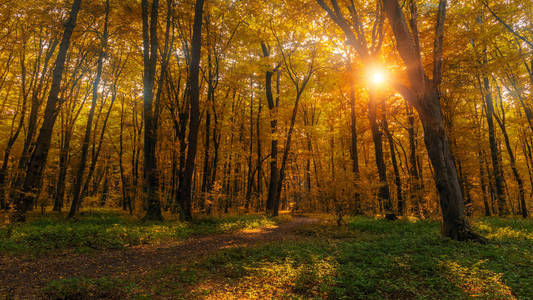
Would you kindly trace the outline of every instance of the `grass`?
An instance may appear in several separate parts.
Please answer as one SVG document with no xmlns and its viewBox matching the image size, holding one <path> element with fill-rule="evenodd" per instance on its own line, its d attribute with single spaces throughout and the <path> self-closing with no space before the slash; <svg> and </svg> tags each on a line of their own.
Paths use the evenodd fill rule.
<svg viewBox="0 0 533 300">
<path fill-rule="evenodd" d="M 156 273 L 140 286 L 151 287 L 147 295 L 162 295 L 166 297 L 189 298 L 225 298 L 384 299 L 531 299 L 533 295 L 533 234 L 533 224 L 532 220 L 485 218 L 475 221 L 474 226 L 491 240 L 488 245 L 466 242 L 457 242 L 439 237 L 439 224 L 432 221 L 400 221 L 394 222 L 358 217 L 349 219 L 345 228 L 321 225 L 306 226 L 298 231 L 302 236 L 301 240 L 244 248 L 228 249 L 195 263 L 187 265 L 180 264 Z"/>
<path fill-rule="evenodd" d="M 81 300 L 98 299 L 122 299 L 128 296 L 135 286 L 131 283 L 116 278 L 102 277 L 97 279 L 75 278 L 51 281 L 47 286 L 42 289 L 40 297 L 46 299 L 77 299 Z"/>
<path fill-rule="evenodd" d="M 96 278 L 69 278 L 51 282 L 42 290 L 41 297 L 51 299 L 124 299 L 170 298 L 174 299 L 221 298 L 356 299 L 533 299 L 533 220 L 492 218 L 481 218 L 473 221 L 473 226 L 490 241 L 487 245 L 468 242 L 456 242 L 439 236 L 439 224 L 433 221 L 407 220 L 389 221 L 363 217 L 348 218 L 345 226 L 339 227 L 322 223 L 305 225 L 296 229 L 297 239 L 237 248 L 222 249 L 209 256 L 168 266 L 158 270 L 151 270 L 146 274 Z M 161 242 L 169 238 L 179 238 L 199 234 L 210 234 L 272 225 L 275 220 L 259 216 L 245 216 L 214 219 L 203 219 L 191 224 L 172 222 L 143 224 L 109 212 L 88 213 L 76 222 L 47 219 L 36 220 L 16 229 L 12 240 L 20 247 L 50 243 L 59 248 L 78 246 L 95 234 L 102 248 L 112 247 L 116 243 L 120 246 L 136 242 Z M 68 227 L 71 233 L 83 231 L 67 242 L 48 241 L 53 234 L 63 238 Z M 93 227 L 105 232 L 96 234 Z M 119 244 L 111 237 L 118 238 Z"/>
<path fill-rule="evenodd" d="M 219 218 L 199 218 L 191 223 L 181 222 L 174 220 L 159 222 L 142 222 L 119 211 L 111 210 L 93 210 L 84 212 L 76 219 L 72 220 L 66 219 L 61 215 L 55 215 L 34 217 L 24 224 L 15 226 L 9 235 L 7 226 L 0 227 L 0 254 L 20 254 L 43 255 L 60 250 L 73 250 L 79 252 L 84 252 L 93 250 L 114 249 L 143 244 L 160 243 L 170 240 L 183 239 L 192 236 L 232 232 L 238 230 L 269 226 L 275 224 L 278 220 L 259 215 L 231 216 Z"/>
</svg>

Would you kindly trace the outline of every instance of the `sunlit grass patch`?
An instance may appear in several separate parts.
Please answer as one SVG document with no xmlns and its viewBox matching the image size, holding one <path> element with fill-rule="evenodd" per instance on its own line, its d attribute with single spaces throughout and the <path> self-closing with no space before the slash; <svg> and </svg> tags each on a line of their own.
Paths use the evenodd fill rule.
<svg viewBox="0 0 533 300">
<path fill-rule="evenodd" d="M 233 232 L 243 229 L 250 229 L 273 226 L 278 222 L 274 219 L 261 215 L 233 216 L 218 218 L 200 218 L 191 223 L 180 222 L 175 220 L 159 222 L 143 222 L 124 213 L 114 210 L 92 210 L 83 212 L 75 219 L 66 219 L 63 215 L 53 214 L 46 216 L 32 216 L 27 223 L 15 226 L 12 231 L 8 232 L 8 226 L 0 227 L 0 253 L 33 254 L 45 254 L 52 251 L 71 249 L 82 252 L 104 249 L 113 249 L 144 244 L 155 244 L 194 236 Z"/>
<path fill-rule="evenodd" d="M 297 242 L 293 241 L 245 248 L 237 248 L 225 249 L 197 262 L 186 266 L 178 265 L 167 268 L 157 275 L 157 285 L 167 286 L 169 281 L 176 282 L 176 280 L 182 282 L 180 287 L 182 294 L 184 288 L 188 289 L 187 294 L 188 298 L 192 298 L 206 296 L 213 299 L 272 298 L 317 297 L 322 298 L 326 296 L 335 274 L 336 264 L 331 247 L 323 242 Z M 165 293 L 172 293 L 168 289 Z M 178 294 L 177 287 L 174 292 Z M 188 280 L 194 277 L 194 281 Z"/>
<path fill-rule="evenodd" d="M 531 231 L 531 220 L 485 218 L 472 222 L 475 228 L 489 237 L 491 241 L 487 246 L 469 242 L 457 242 L 439 237 L 439 223 L 431 221 L 418 221 L 411 223 L 407 221 L 393 222 L 362 217 L 349 219 L 348 227 L 359 232 L 366 237 L 341 244 L 341 254 L 339 258 L 338 283 L 331 288 L 334 298 L 346 297 L 356 299 L 411 298 L 438 299 L 465 299 L 476 296 L 491 299 L 509 299 L 516 296 L 520 299 L 533 299 L 533 277 L 531 273 L 533 266 L 533 243 L 526 237 Z"/>
<path fill-rule="evenodd" d="M 254 298 L 316 298 L 345 299 L 468 299 L 474 297 L 489 299 L 530 299 L 533 294 L 533 278 L 529 275 L 533 264 L 531 243 L 515 235 L 507 235 L 508 243 L 484 245 L 453 241 L 439 237 L 439 222 L 420 220 L 402 220 L 395 222 L 364 217 L 349 218 L 347 226 L 339 227 L 324 223 L 306 224 L 295 229 L 295 233 L 301 236 L 302 240 L 245 248 L 224 249 L 187 268 L 195 271 L 195 282 L 186 284 L 188 290 L 185 295 L 199 297 L 231 299 Z M 497 229 L 509 227 L 508 223 L 499 221 Z"/>
<path fill-rule="evenodd" d="M 463 266 L 454 261 L 447 260 L 441 262 L 440 265 L 447 278 L 452 282 L 462 289 L 464 293 L 470 297 L 480 297 L 494 299 L 515 299 L 510 288 L 505 284 L 503 283 L 502 274 L 491 271 L 484 266 L 487 260 L 482 260 L 474 264 L 470 267 Z"/>
<path fill-rule="evenodd" d="M 221 232 L 229 232 L 241 229 L 253 229 L 261 227 L 274 226 L 277 222 L 265 216 L 251 216 L 237 217 L 235 219 L 231 219 L 220 222 L 217 227 L 217 230 Z"/>
<path fill-rule="evenodd" d="M 519 218 L 504 219 L 492 217 L 485 217 L 474 221 L 474 225 L 489 239 L 499 241 L 533 240 L 533 220 L 529 219 L 517 219 Z"/>
<path fill-rule="evenodd" d="M 137 288 L 130 290 L 133 298 L 193 299 L 198 298 L 221 299 L 263 298 L 378 299 L 533 299 L 533 241 L 530 237 L 533 227 L 532 220 L 489 218 L 472 220 L 473 227 L 490 239 L 487 245 L 469 242 L 457 242 L 440 236 L 440 225 L 437 221 L 403 219 L 394 222 L 366 217 L 347 218 L 347 225 L 338 227 L 333 222 L 306 222 L 296 222 L 285 228 L 294 238 L 246 247 L 217 249 L 207 257 L 194 256 L 188 261 L 179 261 L 160 270 L 146 269 L 144 273 L 132 276 Z M 50 244 L 58 249 L 67 249 L 73 245 L 84 245 L 90 238 L 92 246 L 100 244 L 101 249 L 108 249 L 112 242 L 120 241 L 119 248 L 127 243 L 163 243 L 168 240 L 210 234 L 240 231 L 251 233 L 271 232 L 273 227 L 290 218 L 269 218 L 261 215 L 229 216 L 221 218 L 197 218 L 192 224 L 173 221 L 146 223 L 111 213 L 88 213 L 74 222 L 61 220 L 37 219 L 16 229 L 11 240 L 0 242 L 0 247 L 6 247 L 8 242 L 15 243 L 14 247 L 26 247 L 43 243 L 42 239 L 59 239 Z M 75 280 L 58 284 L 58 290 L 67 290 L 78 285 L 82 290 L 99 283 Z M 60 243 L 70 233 L 70 239 Z"/>
</svg>

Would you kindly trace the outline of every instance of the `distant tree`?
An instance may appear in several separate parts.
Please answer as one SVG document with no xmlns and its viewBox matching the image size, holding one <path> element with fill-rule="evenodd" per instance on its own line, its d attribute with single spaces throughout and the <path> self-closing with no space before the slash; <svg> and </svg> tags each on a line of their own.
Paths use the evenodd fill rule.
<svg viewBox="0 0 533 300">
<path fill-rule="evenodd" d="M 15 204 L 15 211 L 12 216 L 13 222 L 24 222 L 26 218 L 25 213 L 32 208 L 33 203 L 39 194 L 42 184 L 42 177 L 47 160 L 54 126 L 62 101 L 58 96 L 60 92 L 62 78 L 67 52 L 69 48 L 71 38 L 76 25 L 76 21 L 81 4 L 81 0 L 74 0 L 63 34 L 59 48 L 52 75 L 52 82 L 44 114 L 43 121 L 37 140 L 24 175 L 20 175 L 15 184 L 12 195 L 13 200 Z"/>
</svg>

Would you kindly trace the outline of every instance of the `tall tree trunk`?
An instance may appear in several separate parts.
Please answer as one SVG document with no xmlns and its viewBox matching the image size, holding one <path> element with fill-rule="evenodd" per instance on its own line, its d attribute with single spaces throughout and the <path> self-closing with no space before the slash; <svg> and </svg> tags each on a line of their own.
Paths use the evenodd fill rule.
<svg viewBox="0 0 533 300">
<path fill-rule="evenodd" d="M 262 167 L 262 163 L 261 134 L 261 130 L 260 126 L 261 114 L 262 108 L 261 97 L 259 97 L 257 114 L 256 125 L 256 138 L 257 146 L 256 144 L 257 158 L 257 165 L 256 169 L 257 175 L 257 194 L 258 208 L 262 203 L 262 171 L 263 173 Z"/>
<path fill-rule="evenodd" d="M 114 105 L 117 95 L 117 84 L 119 73 L 113 85 L 112 90 L 113 88 L 110 104 L 108 109 L 105 115 L 103 123 L 99 135 L 95 132 L 93 140 L 93 151 L 91 163 L 88 170 L 87 175 L 81 189 L 80 199 L 80 203 L 77 204 L 81 206 L 81 202 L 88 193 L 91 181 L 96 181 L 93 177 L 99 157 L 101 152 L 104 139 L 104 135 L 107 128 L 108 121 Z M 137 171 L 138 167 L 138 161 L 140 153 L 140 147 L 137 147 L 136 165 L 135 168 Z M 140 139 L 141 130 L 139 130 L 138 135 L 138 143 Z M 99 117 L 102 110 L 100 110 Z M 138 129 L 142 129 L 142 126 Z"/>
<path fill-rule="evenodd" d="M 528 212 L 525 200 L 525 196 L 524 185 L 521 177 L 516 166 L 516 162 L 514 154 L 511 146 L 509 137 L 506 129 L 505 118 L 505 112 L 503 106 L 503 101 L 500 88 L 496 83 L 500 103 L 501 113 L 502 117 L 500 118 L 496 113 L 494 116 L 502 132 L 507 152 L 508 152 L 511 168 L 516 181 L 518 186 L 519 194 L 518 202 L 520 206 L 522 215 L 525 219 L 528 215 Z"/>
<path fill-rule="evenodd" d="M 531 148 L 528 143 L 526 135 L 523 133 L 522 134 L 521 140 L 522 144 L 522 149 L 525 159 L 529 177 L 530 185 L 530 197 L 533 196 L 533 157 L 532 153 Z"/>
<path fill-rule="evenodd" d="M 492 164 L 495 179 L 496 187 L 496 192 L 498 199 L 498 212 L 501 217 L 509 213 L 506 203 L 504 187 L 504 182 L 503 171 L 498 159 L 498 151 L 493 119 L 494 115 L 494 108 L 493 104 L 492 93 L 489 82 L 488 78 L 484 76 L 483 81 L 484 93 L 486 112 L 486 118 L 488 127 L 489 135 L 489 142 Z"/>
<path fill-rule="evenodd" d="M 37 122 L 39 111 L 41 104 L 41 92 L 44 93 L 43 88 L 44 83 L 47 76 L 49 63 L 59 42 L 58 38 L 48 42 L 50 45 L 46 51 L 43 66 L 40 72 L 39 83 L 35 85 L 32 92 L 30 112 L 28 118 L 28 124 L 22 152 L 20 156 L 18 167 L 20 170 L 26 169 L 33 148 L 31 147 L 37 128 Z M 38 58 L 34 70 L 35 73 L 39 73 L 39 64 L 41 57 L 42 46 L 39 50 Z"/>
<path fill-rule="evenodd" d="M 59 164 L 59 171 L 54 198 L 54 202 L 53 211 L 61 212 L 63 206 L 65 190 L 67 170 L 70 158 L 70 148 L 71 134 L 70 130 L 66 127 L 60 151 Z"/>
<path fill-rule="evenodd" d="M 159 171 L 157 167 L 156 147 L 157 141 L 157 103 L 155 106 L 155 113 L 153 104 L 154 96 L 154 86 L 157 61 L 158 43 L 157 33 L 158 19 L 158 12 L 159 0 L 153 0 L 150 12 L 150 20 L 149 17 L 148 0 L 142 0 L 143 37 L 144 55 L 143 93 L 144 107 L 144 166 L 143 170 L 144 190 L 144 199 L 147 206 L 147 211 L 144 220 L 162 220 L 162 218 L 159 195 Z"/>
<path fill-rule="evenodd" d="M 481 143 L 482 139 L 481 137 L 482 123 L 483 116 L 479 116 L 477 106 L 475 103 L 473 105 L 475 113 L 475 117 L 477 121 L 476 125 L 477 125 L 476 135 L 478 146 L 478 162 L 479 166 L 480 188 L 481 188 L 484 207 L 485 212 L 485 216 L 491 216 L 491 210 L 488 201 L 487 188 L 487 184 L 485 180 L 484 158 Z M 490 173 L 488 179 L 490 185 Z"/>
<path fill-rule="evenodd" d="M 109 0 L 106 0 L 106 13 L 100 51 L 97 64 L 97 71 L 92 90 L 92 99 L 91 106 L 87 120 L 85 132 L 82 144 L 82 151 L 79 165 L 74 178 L 73 194 L 73 198 L 69 214 L 69 217 L 74 217 L 80 207 L 81 197 L 80 193 L 83 181 L 83 177 L 88 153 L 91 131 L 93 125 L 92 122 L 97 104 L 98 94 L 98 89 L 101 78 L 103 66 L 103 62 L 107 45 L 108 31 L 109 5 Z"/>
<path fill-rule="evenodd" d="M 487 198 L 486 186 L 484 170 L 483 163 L 483 159 L 481 150 L 479 150 L 478 153 L 478 157 L 480 182 L 482 193 L 483 202 L 484 206 L 485 216 L 491 216 L 491 212 L 489 204 Z"/>
<path fill-rule="evenodd" d="M 388 140 L 391 155 L 391 159 L 395 176 L 395 181 L 397 198 L 398 210 L 398 214 L 400 216 L 404 214 L 405 205 L 402 192 L 402 185 L 396 155 L 396 148 L 394 144 L 394 140 L 392 135 L 388 127 L 388 122 L 385 117 L 383 120 L 383 127 Z"/>
<path fill-rule="evenodd" d="M 205 206 L 205 202 L 210 185 L 211 172 L 210 167 L 210 144 L 211 136 L 210 132 L 211 128 L 211 113 L 209 105 L 215 91 L 213 83 L 213 76 L 211 67 L 212 61 L 211 51 L 208 51 L 208 74 L 207 83 L 208 87 L 207 100 L 208 104 L 205 109 L 206 114 L 205 125 L 204 150 L 204 164 L 201 191 L 202 193 L 200 203 L 200 210 L 203 210 Z M 208 21 L 206 21 L 206 31 L 208 31 L 209 27 Z"/>
<path fill-rule="evenodd" d="M 250 107 L 249 122 L 250 120 L 249 127 L 249 142 L 248 147 L 249 145 L 248 158 L 248 168 L 246 189 L 245 202 L 245 210 L 249 210 L 251 198 L 253 183 L 254 185 L 253 180 L 255 172 L 254 173 L 252 169 L 253 153 L 253 143 L 254 145 L 253 136 L 253 104 L 254 100 L 253 83 L 252 79 L 250 79 L 250 92 L 251 90 L 249 109 Z"/>
<path fill-rule="evenodd" d="M 190 109 L 188 144 L 187 156 L 183 173 L 183 177 L 180 182 L 178 196 L 183 220 L 192 220 L 192 208 L 191 193 L 192 177 L 194 170 L 198 139 L 198 131 L 200 119 L 199 112 L 199 67 L 201 55 L 201 40 L 202 20 L 204 0 L 196 0 L 192 39 L 191 44 L 191 60 L 189 68 L 188 89 L 189 89 Z"/>
<path fill-rule="evenodd" d="M 22 102 L 21 106 L 20 117 L 16 129 L 11 131 L 6 147 L 4 151 L 4 157 L 2 165 L 0 169 L 0 209 L 7 209 L 6 197 L 6 179 L 8 171 L 9 160 L 12 149 L 24 125 L 25 116 L 26 112 L 26 104 L 28 96 L 26 89 L 26 76 L 25 59 L 25 55 L 23 51 L 21 62 L 21 84 Z M 16 113 L 13 119 L 13 126 L 15 122 Z"/>
<path fill-rule="evenodd" d="M 202 181 L 201 192 L 202 192 L 200 204 L 200 209 L 203 210 L 205 205 L 205 200 L 207 195 L 211 173 L 210 170 L 210 160 L 209 155 L 211 134 L 210 136 L 211 119 L 211 115 L 208 108 L 206 108 L 205 132 L 204 149 L 204 164 Z M 210 98 L 211 94 L 211 89 L 209 87 L 208 98 Z"/>
<path fill-rule="evenodd" d="M 355 107 L 356 100 L 354 87 L 355 83 L 353 72 L 351 64 L 351 60 L 348 60 L 347 64 L 350 80 L 350 93 L 349 97 L 350 105 L 350 113 L 351 121 L 350 125 L 351 137 L 351 142 L 350 153 L 353 165 L 352 166 L 353 174 L 354 172 L 355 188 L 356 190 L 354 194 L 354 213 L 359 214 L 361 213 L 361 202 L 359 190 L 360 173 L 359 168 L 359 162 L 357 146 L 357 121 Z"/>
<path fill-rule="evenodd" d="M 70 14 L 66 24 L 52 75 L 52 82 L 43 119 L 43 123 L 36 141 L 36 145 L 33 151 L 26 171 L 25 178 L 20 178 L 19 182 L 15 185 L 14 195 L 15 211 L 12 216 L 13 222 L 25 222 L 25 212 L 31 208 L 35 198 L 39 195 L 42 183 L 42 176 L 46 164 L 52 136 L 53 128 L 62 102 L 58 97 L 61 88 L 61 84 L 67 52 L 70 45 L 71 38 L 81 4 L 81 0 L 74 0 Z"/>
<path fill-rule="evenodd" d="M 131 216 L 132 212 L 133 213 L 131 197 L 130 198 L 128 181 L 126 177 L 123 162 L 123 150 L 124 148 L 123 143 L 124 121 L 124 97 L 122 97 L 121 108 L 120 128 L 119 143 L 119 165 L 121 181 L 122 202 L 122 206 L 124 210 L 128 209 Z"/>
<path fill-rule="evenodd" d="M 278 142 L 277 135 L 277 121 L 279 98 L 279 89 L 280 73 L 277 69 L 280 67 L 278 66 L 271 70 L 267 70 L 265 77 L 265 90 L 268 106 L 270 113 L 271 148 L 270 159 L 270 177 L 266 205 L 266 211 L 272 213 L 274 208 L 274 203 L 276 198 L 277 188 L 279 177 L 279 173 L 277 165 Z M 275 72 L 276 76 L 277 88 L 277 96 L 275 101 L 274 99 L 272 89 L 272 78 Z M 270 57 L 270 47 L 263 42 L 261 45 L 264 57 Z"/>
<path fill-rule="evenodd" d="M 419 170 L 418 166 L 418 162 L 415 137 L 415 133 L 414 126 L 415 126 L 413 109 L 409 103 L 406 103 L 407 116 L 408 122 L 408 128 L 407 128 L 409 139 L 409 171 L 411 183 L 411 199 L 416 208 L 416 215 L 423 215 L 422 200 L 423 202 L 423 189 L 421 185 L 421 179 Z"/>
<path fill-rule="evenodd" d="M 495 183 L 493 171 L 492 173 L 489 166 L 488 159 L 486 158 L 486 154 L 483 150 L 483 159 L 485 170 L 487 174 L 488 179 L 488 183 L 490 198 L 491 202 L 490 203 L 491 207 L 491 211 L 494 213 L 496 212 L 495 205 L 496 194 L 495 189 Z"/>
<path fill-rule="evenodd" d="M 424 138 L 429 157 L 434 170 L 435 181 L 439 195 L 443 219 L 442 234 L 456 240 L 468 240 L 485 241 L 482 237 L 473 232 L 464 214 L 464 202 L 455 165 L 448 138 L 444 130 L 440 98 L 438 89 L 442 72 L 442 46 L 446 5 L 446 0 L 440 0 L 437 19 L 434 53 L 433 80 L 429 80 L 424 70 L 421 58 L 407 25 L 401 8 L 397 0 L 382 0 L 387 17 L 394 33 L 397 48 L 407 68 L 407 73 L 411 88 L 397 85 L 397 87 L 407 100 L 412 102 L 420 117 L 424 131 Z"/>
<path fill-rule="evenodd" d="M 276 193 L 276 197 L 274 198 L 272 214 L 274 216 L 278 215 L 280 201 L 280 197 L 285 176 L 285 172 L 287 164 L 290 151 L 291 143 L 298 109 L 298 105 L 302 95 L 303 89 L 298 91 L 295 102 L 292 112 L 287 138 L 284 149 L 282 159 L 281 166 L 279 172 L 279 178 Z"/>
<path fill-rule="evenodd" d="M 378 172 L 379 181 L 378 194 L 378 200 L 380 204 L 383 208 L 387 216 L 389 215 L 393 215 L 392 208 L 392 203 L 390 198 L 390 194 L 388 185 L 386 171 L 386 167 L 383 154 L 382 145 L 382 134 L 379 128 L 377 123 L 378 107 L 376 96 L 374 93 L 369 93 L 369 102 L 368 106 L 369 110 L 369 119 L 374 145 L 374 149 L 376 165 Z"/>
</svg>

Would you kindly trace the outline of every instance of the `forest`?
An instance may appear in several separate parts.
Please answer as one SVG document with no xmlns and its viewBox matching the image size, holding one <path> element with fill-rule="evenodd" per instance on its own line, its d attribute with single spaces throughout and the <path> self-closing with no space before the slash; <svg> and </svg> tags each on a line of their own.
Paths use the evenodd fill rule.
<svg viewBox="0 0 533 300">
<path fill-rule="evenodd" d="M 529 0 L 371 0 L 0 0 L 0 296 L 9 299 L 471 299 L 533 299 L 533 2 Z"/>
</svg>

